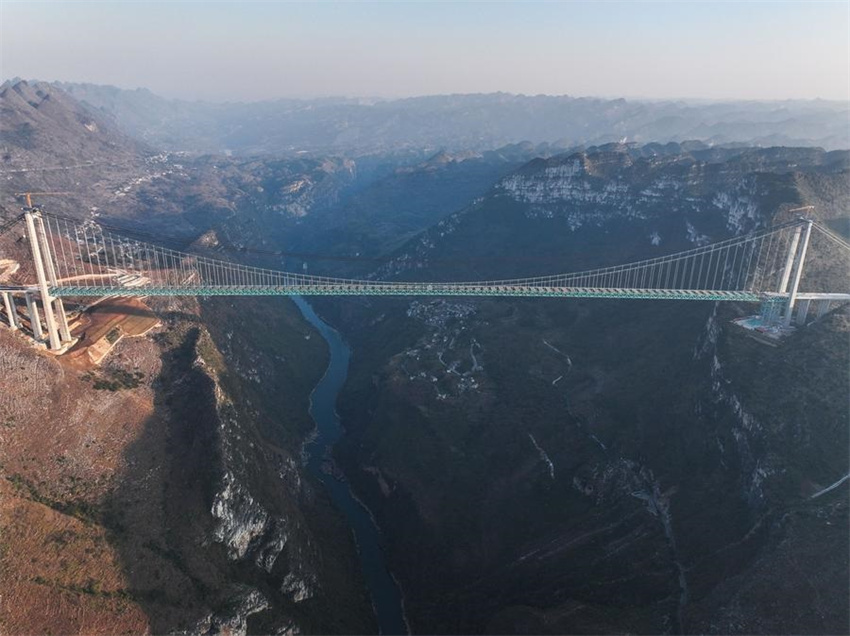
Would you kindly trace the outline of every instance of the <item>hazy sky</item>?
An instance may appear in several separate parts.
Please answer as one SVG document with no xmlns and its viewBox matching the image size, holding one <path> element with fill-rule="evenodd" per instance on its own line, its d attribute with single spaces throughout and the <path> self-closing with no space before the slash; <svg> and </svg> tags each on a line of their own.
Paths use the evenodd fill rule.
<svg viewBox="0 0 850 636">
<path fill-rule="evenodd" d="M 850 99 L 850 2 L 602 2 L 241 2 L 18 2 L 0 0 L 0 76 L 105 83 L 128 88 L 145 87 L 165 96 L 194 99 L 243 100 L 334 95 L 391 97 L 456 92 L 507 92 L 662 98 L 674 97 L 771 99 L 800 98 Z"/>
</svg>

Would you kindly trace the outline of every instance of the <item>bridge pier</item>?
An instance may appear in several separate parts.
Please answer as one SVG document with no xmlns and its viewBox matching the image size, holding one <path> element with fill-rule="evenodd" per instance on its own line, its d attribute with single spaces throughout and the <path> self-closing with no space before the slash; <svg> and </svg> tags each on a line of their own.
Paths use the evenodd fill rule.
<svg viewBox="0 0 850 636">
<path fill-rule="evenodd" d="M 760 314 L 761 314 L 761 322 L 765 325 L 777 325 L 780 321 L 784 303 L 775 299 L 770 299 L 762 302 Z"/>
<path fill-rule="evenodd" d="M 55 298 L 54 300 L 59 326 L 60 337 L 63 343 L 67 343 L 71 342 L 72 338 L 70 331 L 66 312 L 64 308 L 64 304 L 61 298 Z"/>
<path fill-rule="evenodd" d="M 27 305 L 27 309 L 34 338 L 37 340 L 44 340 L 44 334 L 39 316 L 38 307 L 33 293 L 27 292 L 25 295 L 25 300 Z"/>
<path fill-rule="evenodd" d="M 805 326 L 808 313 L 811 301 L 809 299 L 805 299 L 800 301 L 797 311 L 795 323 L 798 326 Z"/>
<path fill-rule="evenodd" d="M 816 306 L 817 308 L 816 319 L 820 319 L 830 310 L 831 301 L 827 299 L 818 301 Z"/>
<path fill-rule="evenodd" d="M 20 329 L 20 324 L 12 295 L 10 292 L 2 292 L 3 299 L 9 322 L 10 329 L 14 331 Z"/>
</svg>

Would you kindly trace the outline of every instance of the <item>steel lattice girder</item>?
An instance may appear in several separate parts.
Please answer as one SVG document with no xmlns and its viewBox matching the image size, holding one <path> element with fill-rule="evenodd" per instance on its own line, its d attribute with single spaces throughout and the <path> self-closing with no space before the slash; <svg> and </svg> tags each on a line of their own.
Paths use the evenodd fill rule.
<svg viewBox="0 0 850 636">
<path fill-rule="evenodd" d="M 520 297 L 600 298 L 619 299 L 731 301 L 758 302 L 764 300 L 764 294 L 748 291 L 708 290 L 669 290 L 581 288 L 486 286 L 466 286 L 446 284 L 398 285 L 388 284 L 378 285 L 329 285 L 255 286 L 213 286 L 167 287 L 141 286 L 136 287 L 78 286 L 59 286 L 50 289 L 51 295 L 58 297 L 89 296 L 309 296 L 313 295 L 334 296 L 455 296 Z"/>
</svg>

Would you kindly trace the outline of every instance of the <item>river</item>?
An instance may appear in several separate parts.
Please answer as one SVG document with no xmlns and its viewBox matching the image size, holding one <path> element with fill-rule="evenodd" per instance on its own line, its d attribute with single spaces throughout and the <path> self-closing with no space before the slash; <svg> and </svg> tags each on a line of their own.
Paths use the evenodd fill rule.
<svg viewBox="0 0 850 636">
<path fill-rule="evenodd" d="M 403 611 L 403 600 L 400 589 L 388 571 L 381 545 L 381 535 L 368 510 L 354 497 L 348 484 L 338 480 L 322 470 L 323 460 L 344 433 L 335 407 L 338 395 L 346 379 L 351 352 L 339 333 L 319 318 L 309 304 L 302 297 L 292 297 L 306 319 L 318 330 L 329 346 L 330 360 L 325 374 L 311 393 L 310 414 L 316 425 L 316 436 L 305 447 L 308 472 L 322 482 L 327 489 L 336 507 L 343 512 L 354 533 L 358 549 L 363 575 L 371 596 L 381 634 L 394 635 L 408 633 Z"/>
</svg>

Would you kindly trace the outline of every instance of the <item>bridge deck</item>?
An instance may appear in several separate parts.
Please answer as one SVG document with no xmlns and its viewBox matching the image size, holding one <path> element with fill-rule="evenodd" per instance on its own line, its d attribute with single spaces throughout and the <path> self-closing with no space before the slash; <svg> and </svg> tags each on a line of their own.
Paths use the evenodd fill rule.
<svg viewBox="0 0 850 636">
<path fill-rule="evenodd" d="M 763 293 L 748 291 L 637 289 L 563 287 L 462 285 L 443 283 L 387 283 L 371 282 L 360 285 L 220 286 L 188 286 L 184 287 L 142 286 L 127 287 L 115 286 L 60 286 L 51 288 L 50 293 L 58 297 L 81 296 L 312 296 L 320 295 L 339 296 L 479 296 L 502 297 L 549 297 L 696 300 L 759 302 L 765 298 Z"/>
</svg>

